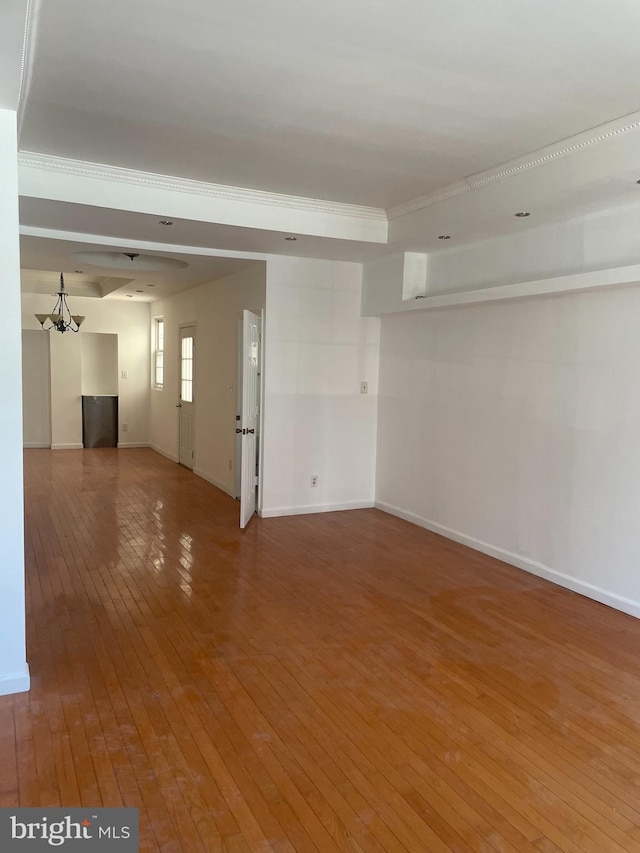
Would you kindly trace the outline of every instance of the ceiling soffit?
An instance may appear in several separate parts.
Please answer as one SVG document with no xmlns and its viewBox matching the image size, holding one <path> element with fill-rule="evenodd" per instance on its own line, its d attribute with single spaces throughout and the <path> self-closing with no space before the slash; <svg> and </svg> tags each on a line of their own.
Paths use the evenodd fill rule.
<svg viewBox="0 0 640 853">
<path fill-rule="evenodd" d="M 20 191 L 23 196 L 105 207 L 104 198 L 116 209 L 273 232 L 273 245 L 263 250 L 281 253 L 283 233 L 343 241 L 354 241 L 427 251 L 438 249 L 437 235 L 455 230 L 456 244 L 490 238 L 513 229 L 540 225 L 561 213 L 564 219 L 581 213 L 576 200 L 591 186 L 636 169 L 640 127 L 640 113 L 634 113 L 441 189 L 385 211 L 381 209 L 223 186 L 26 152 L 20 154 Z M 513 212 L 536 206 L 538 215 L 514 224 Z M 609 187 L 606 205 L 616 205 L 615 194 Z M 318 251 L 318 257 L 332 257 L 329 245 L 326 252 Z M 104 193 L 104 181 L 112 185 L 109 193 Z"/>
</svg>

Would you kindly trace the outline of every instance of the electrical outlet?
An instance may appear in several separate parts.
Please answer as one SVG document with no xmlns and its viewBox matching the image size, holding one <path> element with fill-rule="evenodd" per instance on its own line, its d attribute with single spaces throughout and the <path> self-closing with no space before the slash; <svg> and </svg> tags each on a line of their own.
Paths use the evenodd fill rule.
<svg viewBox="0 0 640 853">
<path fill-rule="evenodd" d="M 230 458 L 228 461 L 228 467 L 229 471 L 231 471 L 233 466 L 232 460 Z"/>
<path fill-rule="evenodd" d="M 312 474 L 310 478 L 310 487 L 314 488 L 318 486 L 319 477 L 318 474 Z"/>
<path fill-rule="evenodd" d="M 368 382 L 366 381 L 361 381 L 360 386 L 360 393 L 363 394 L 368 394 Z"/>
<path fill-rule="evenodd" d="M 229 387 L 229 393 L 233 394 L 234 390 L 234 386 L 233 382 L 230 382 Z"/>
<path fill-rule="evenodd" d="M 121 378 L 124 379 L 128 379 L 128 370 L 122 370 L 121 373 Z"/>
<path fill-rule="evenodd" d="M 123 432 L 126 431 L 128 431 L 128 424 L 126 423 L 122 423 L 121 428 Z"/>
</svg>

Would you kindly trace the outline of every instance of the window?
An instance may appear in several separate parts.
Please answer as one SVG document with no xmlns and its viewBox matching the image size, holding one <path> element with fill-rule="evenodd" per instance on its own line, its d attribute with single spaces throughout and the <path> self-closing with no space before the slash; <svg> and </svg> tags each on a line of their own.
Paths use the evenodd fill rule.
<svg viewBox="0 0 640 853">
<path fill-rule="evenodd" d="M 193 349 L 194 337 L 183 337 L 181 341 L 181 401 L 193 403 Z"/>
<path fill-rule="evenodd" d="M 156 389 L 162 389 L 164 385 L 164 318 L 155 318 L 153 330 L 153 384 Z"/>
</svg>

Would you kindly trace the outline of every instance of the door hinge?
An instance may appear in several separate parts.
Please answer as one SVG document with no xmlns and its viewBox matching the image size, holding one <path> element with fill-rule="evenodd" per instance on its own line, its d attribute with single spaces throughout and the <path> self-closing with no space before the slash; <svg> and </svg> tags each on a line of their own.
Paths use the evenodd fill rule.
<svg viewBox="0 0 640 853">
<path fill-rule="evenodd" d="M 255 482 L 254 485 L 258 486 L 259 484 L 259 478 L 256 474 L 255 478 Z"/>
</svg>

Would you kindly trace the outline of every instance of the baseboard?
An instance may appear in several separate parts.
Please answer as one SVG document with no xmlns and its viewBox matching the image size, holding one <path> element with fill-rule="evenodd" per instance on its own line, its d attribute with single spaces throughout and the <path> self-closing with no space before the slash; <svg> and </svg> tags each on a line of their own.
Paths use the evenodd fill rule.
<svg viewBox="0 0 640 853">
<path fill-rule="evenodd" d="M 81 443 L 76 443 L 72 444 L 51 444 L 51 450 L 73 450 L 84 449 L 84 445 Z"/>
<path fill-rule="evenodd" d="M 201 469 L 194 466 L 193 473 L 205 480 L 220 490 L 224 492 L 230 496 L 235 499 L 234 491 L 219 481 L 209 475 Z"/>
<path fill-rule="evenodd" d="M 636 617 L 640 618 L 640 602 L 619 595 L 517 554 L 474 538 L 408 511 L 382 501 L 375 501 L 375 507 L 383 511 L 413 523 L 433 532 L 495 558 L 589 598 Z"/>
<path fill-rule="evenodd" d="M 146 443 L 142 442 L 118 442 L 117 446 L 119 450 L 120 449 L 133 448 L 148 448 L 151 446 L 147 441 Z"/>
<path fill-rule="evenodd" d="M 50 443 L 26 442 L 22 444 L 24 449 L 51 449 L 52 447 Z"/>
<path fill-rule="evenodd" d="M 30 687 L 30 676 L 28 664 L 25 664 L 25 669 L 23 673 L 17 673 L 4 676 L 0 676 L 0 695 L 7 695 L 29 691 Z"/>
<path fill-rule="evenodd" d="M 164 456 L 172 461 L 177 463 L 179 461 L 178 456 L 152 443 L 148 445 L 146 445 L 158 453 Z"/>
<path fill-rule="evenodd" d="M 358 509 L 371 508 L 374 506 L 373 501 L 351 501 L 341 503 L 308 505 L 289 507 L 283 507 L 264 509 L 260 512 L 260 516 L 264 518 L 319 513 Z"/>
</svg>

